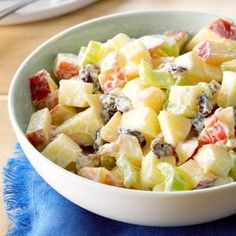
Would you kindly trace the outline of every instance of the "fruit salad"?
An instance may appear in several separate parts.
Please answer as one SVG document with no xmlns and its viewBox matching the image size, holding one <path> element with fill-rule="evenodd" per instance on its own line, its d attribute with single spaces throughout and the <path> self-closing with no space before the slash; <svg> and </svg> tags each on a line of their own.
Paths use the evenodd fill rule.
<svg viewBox="0 0 236 236">
<path fill-rule="evenodd" d="M 58 53 L 51 71 L 41 70 L 34 74 L 29 80 L 32 102 L 35 110 L 30 119 L 26 134 L 29 141 L 47 158 L 61 167 L 75 174 L 94 181 L 123 188 L 152 191 L 173 191 L 192 190 L 212 187 L 236 181 L 236 139 L 235 135 L 236 95 L 236 33 L 234 24 L 224 19 L 217 19 L 199 31 L 195 36 L 183 31 L 168 31 L 161 34 L 146 35 L 139 38 L 132 38 L 121 32 L 105 42 L 91 41 L 80 49 L 79 54 Z"/>
</svg>

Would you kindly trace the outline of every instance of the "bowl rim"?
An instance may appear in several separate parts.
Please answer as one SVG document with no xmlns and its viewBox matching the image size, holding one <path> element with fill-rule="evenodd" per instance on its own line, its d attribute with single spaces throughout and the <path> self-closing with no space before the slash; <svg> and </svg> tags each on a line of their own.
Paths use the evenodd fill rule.
<svg viewBox="0 0 236 236">
<path fill-rule="evenodd" d="M 162 192 L 142 190 L 130 189 L 113 186 L 104 184 L 90 180 L 70 172 L 66 170 L 54 163 L 48 159 L 43 155 L 29 142 L 24 133 L 18 125 L 16 117 L 14 111 L 14 91 L 16 91 L 15 85 L 18 78 L 22 71 L 24 70 L 25 66 L 34 56 L 36 54 L 49 44 L 59 39 L 64 35 L 72 32 L 77 29 L 91 25 L 94 23 L 101 23 L 112 18 L 119 18 L 125 16 L 131 16 L 135 15 L 152 13 L 161 14 L 169 13 L 172 14 L 199 14 L 206 15 L 206 14 L 217 17 L 225 18 L 231 20 L 235 18 L 218 13 L 207 11 L 193 10 L 172 9 L 164 8 L 166 9 L 150 10 L 135 10 L 112 14 L 107 15 L 91 19 L 72 26 L 62 31 L 51 37 L 41 44 L 30 53 L 18 67 L 16 71 L 10 84 L 8 96 L 8 111 L 11 124 L 16 135 L 19 143 L 27 146 L 31 148 L 32 152 L 42 157 L 44 162 L 61 172 L 67 175 L 71 178 L 77 178 L 83 183 L 92 187 L 102 189 L 109 192 L 115 192 L 121 194 L 133 194 L 143 196 L 153 196 L 166 197 L 198 195 L 198 194 L 211 193 L 225 190 L 236 187 L 236 182 L 234 182 L 218 186 L 203 189 L 189 190 L 178 191 Z M 27 160 L 28 158 L 26 154 Z M 39 175 L 41 174 L 37 172 Z"/>
</svg>

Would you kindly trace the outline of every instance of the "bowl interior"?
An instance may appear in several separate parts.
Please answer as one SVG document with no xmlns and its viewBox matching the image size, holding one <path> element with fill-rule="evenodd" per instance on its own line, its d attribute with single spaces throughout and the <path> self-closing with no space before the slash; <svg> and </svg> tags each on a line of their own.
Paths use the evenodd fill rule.
<svg viewBox="0 0 236 236">
<path fill-rule="evenodd" d="M 63 32 L 49 40 L 33 52 L 24 62 L 18 70 L 12 83 L 10 91 L 10 111 L 15 122 L 22 132 L 25 132 L 33 109 L 31 102 L 28 83 L 28 78 L 38 71 L 44 68 L 51 73 L 53 62 L 58 52 L 65 52 L 77 54 L 81 46 L 86 45 L 91 40 L 104 41 L 121 32 L 127 34 L 131 37 L 137 37 L 148 34 L 162 33 L 167 30 L 185 30 L 191 33 L 195 33 L 201 28 L 217 17 L 215 14 L 180 11 L 147 11 L 145 12 L 134 12 L 105 17 L 75 26 Z"/>
</svg>

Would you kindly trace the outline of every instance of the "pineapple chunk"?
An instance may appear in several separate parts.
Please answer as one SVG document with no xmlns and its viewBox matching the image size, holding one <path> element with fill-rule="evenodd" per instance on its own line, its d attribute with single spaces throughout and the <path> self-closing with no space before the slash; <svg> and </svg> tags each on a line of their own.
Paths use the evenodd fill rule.
<svg viewBox="0 0 236 236">
<path fill-rule="evenodd" d="M 133 41 L 128 43 L 122 48 L 121 53 L 122 54 L 123 54 L 127 61 L 127 62 L 130 61 L 135 62 L 133 63 L 138 64 L 143 60 L 150 64 L 151 66 L 151 59 L 150 55 L 148 51 L 145 47 L 141 41 L 142 40 L 137 39 Z"/>
<path fill-rule="evenodd" d="M 81 112 L 74 116 L 70 118 L 60 125 L 55 131 L 57 134 L 62 133 L 63 133 L 71 137 L 74 141 L 80 145 L 87 146 L 93 145 L 94 143 L 97 130 L 102 127 L 103 124 L 102 119 L 98 113 L 93 109 L 89 108 L 82 112 Z"/>
<path fill-rule="evenodd" d="M 81 156 L 82 156 L 82 150 L 71 138 L 66 135 L 62 134 L 60 134 L 51 142 L 50 142 L 42 152 L 42 154 L 46 156 L 47 158 L 63 168 L 67 167 L 71 162 L 76 162 L 77 159 Z"/>
<path fill-rule="evenodd" d="M 187 140 L 183 142 L 179 142 L 175 150 L 178 156 L 179 161 L 178 164 L 180 165 L 187 161 L 194 153 L 198 146 L 198 140 L 197 138 L 194 138 Z"/>
<path fill-rule="evenodd" d="M 145 108 L 136 108 L 127 112 L 122 115 L 122 119 L 121 121 L 120 128 L 124 128 L 134 130 L 136 130 L 142 133 L 145 137 L 147 142 L 157 136 L 160 130 L 159 123 L 157 117 L 157 115 L 153 109 L 147 107 Z"/>
<path fill-rule="evenodd" d="M 51 117 L 48 108 L 44 108 L 32 114 L 30 120 L 26 133 L 26 135 L 31 144 L 39 150 L 43 149 L 47 144 L 49 140 L 49 133 L 51 125 Z"/>
<path fill-rule="evenodd" d="M 158 113 L 160 111 L 165 100 L 165 93 L 160 89 L 156 87 L 151 87 L 144 89 L 132 102 L 132 104 L 134 108 L 145 107 L 149 107 L 153 109 L 154 111 Z"/>
<path fill-rule="evenodd" d="M 205 83 L 201 83 L 194 86 L 171 86 L 168 101 L 167 110 L 175 114 L 184 115 L 182 116 L 188 117 L 190 118 L 194 116 L 195 112 L 197 112 L 197 105 L 196 100 L 198 96 L 202 93 L 211 94 L 210 88 Z"/>
<path fill-rule="evenodd" d="M 70 80 L 62 80 L 60 81 L 59 94 L 59 103 L 65 105 L 79 107 L 88 107 L 88 104 L 84 97 L 85 94 L 92 94 L 93 92 L 93 84 L 91 83 L 87 83 L 82 81 Z"/>
<path fill-rule="evenodd" d="M 179 167 L 179 169 L 183 170 L 186 174 L 191 182 L 191 189 L 202 188 L 204 188 L 210 186 L 215 181 L 217 177 L 211 173 L 210 172 L 204 173 L 203 169 L 201 168 L 196 160 L 191 160 L 193 159 L 189 160 Z"/>
<path fill-rule="evenodd" d="M 161 162 L 160 161 L 152 152 L 149 152 L 142 160 L 142 165 L 140 175 L 141 173 L 141 180 L 142 186 L 143 186 L 148 189 L 151 188 L 155 187 L 154 186 L 163 182 L 163 176 L 162 176 L 160 171 L 157 167 L 157 164 Z"/>
<path fill-rule="evenodd" d="M 64 121 L 77 114 L 76 109 L 73 107 L 68 106 L 61 104 L 59 104 L 53 108 L 50 112 L 52 120 L 52 125 L 56 125 L 57 126 L 63 123 Z"/>
<path fill-rule="evenodd" d="M 115 49 L 115 50 L 119 51 L 127 44 L 131 41 L 129 37 L 126 34 L 120 33 L 118 34 L 112 38 L 113 39 L 108 40 L 108 44 L 109 42 Z"/>
<path fill-rule="evenodd" d="M 118 128 L 120 124 L 122 116 L 120 112 L 116 112 L 111 118 L 106 125 L 102 127 L 101 131 L 101 135 L 102 139 L 108 142 L 114 142 L 118 137 Z"/>
<path fill-rule="evenodd" d="M 112 172 L 103 167 L 84 167 L 79 171 L 79 175 L 88 179 L 105 184 L 119 187 L 123 187 L 123 181 L 115 176 Z"/>
<path fill-rule="evenodd" d="M 189 134 L 191 127 L 191 120 L 183 117 L 179 115 L 176 115 L 170 112 L 162 110 L 158 116 L 160 124 L 161 130 L 163 134 L 165 142 L 169 143 L 170 144 L 175 147 L 177 146 L 177 145 L 180 141 L 184 141 L 188 134 Z"/>
<path fill-rule="evenodd" d="M 58 53 L 56 58 L 53 70 L 55 76 L 59 79 L 69 79 L 79 74 L 79 63 L 78 56 L 73 54 Z"/>
<path fill-rule="evenodd" d="M 229 61 L 233 59 L 236 59 L 236 50 L 234 46 L 230 43 L 224 40 L 217 41 L 210 41 L 206 40 L 195 46 L 194 50 L 193 48 L 194 53 L 202 58 L 205 62 L 209 64 L 218 66 L 222 64 L 224 62 Z"/>
<path fill-rule="evenodd" d="M 186 78 L 186 83 L 189 85 L 193 85 L 198 83 L 199 82 L 211 82 L 212 80 L 221 81 L 222 79 L 222 73 L 219 67 L 217 67 L 210 65 L 206 64 L 203 60 L 192 52 L 188 52 L 175 58 L 175 63 L 177 67 L 181 66 L 187 69 L 185 73 L 184 74 L 187 79 Z"/>
<path fill-rule="evenodd" d="M 220 107 L 224 107 L 231 106 L 236 107 L 236 72 L 226 71 L 224 71 L 223 74 L 223 79 L 221 87 L 218 94 L 217 101 L 217 102 Z"/>
<path fill-rule="evenodd" d="M 236 72 L 236 59 L 234 60 L 228 61 L 221 64 L 221 69 L 224 71 L 231 71 Z"/>
<path fill-rule="evenodd" d="M 216 144 L 209 144 L 202 146 L 194 157 L 194 161 L 195 160 L 198 162 L 199 166 L 203 168 L 204 172 L 204 173 L 211 172 L 215 175 L 218 176 L 227 176 L 232 166 L 232 160 L 228 153 L 226 148 L 222 146 L 220 146 Z"/>
</svg>

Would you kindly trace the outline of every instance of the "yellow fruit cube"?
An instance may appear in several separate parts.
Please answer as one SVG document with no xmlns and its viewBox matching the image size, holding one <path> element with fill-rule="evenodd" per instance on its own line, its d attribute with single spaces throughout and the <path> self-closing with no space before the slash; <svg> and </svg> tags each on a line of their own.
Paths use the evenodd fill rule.
<svg viewBox="0 0 236 236">
<path fill-rule="evenodd" d="M 118 130 L 121 120 L 122 116 L 120 112 L 116 112 L 111 118 L 106 125 L 102 127 L 101 131 L 101 135 L 102 139 L 108 142 L 114 142 L 118 137 Z"/>
<path fill-rule="evenodd" d="M 102 119 L 98 113 L 92 108 L 89 108 L 82 112 L 81 112 L 67 120 L 59 126 L 57 128 L 55 131 L 57 134 L 62 133 L 63 133 L 71 137 L 74 141 L 80 145 L 86 146 L 90 146 L 94 144 L 96 133 L 98 129 L 102 127 L 103 123 Z"/>
<path fill-rule="evenodd" d="M 217 101 L 217 102 L 220 107 L 224 107 L 231 106 L 236 107 L 236 72 L 226 71 L 224 71 L 223 74 L 223 78 L 221 87 L 218 94 Z"/>
<path fill-rule="evenodd" d="M 51 142 L 50 142 L 42 152 L 42 154 L 55 163 L 63 168 L 67 167 L 71 162 L 76 162 L 76 161 L 82 154 L 82 150 L 77 143 L 74 142 L 71 138 L 66 135 L 62 134 L 60 134 Z"/>
<path fill-rule="evenodd" d="M 61 104 L 59 104 L 53 108 L 50 112 L 52 120 L 52 125 L 59 125 L 63 123 L 64 121 L 77 114 L 76 109 L 73 107 L 68 106 Z"/>
<path fill-rule="evenodd" d="M 28 139 L 32 144 L 35 147 L 39 150 L 40 150 L 45 147 L 49 140 L 49 133 L 51 125 L 51 117 L 48 108 L 44 108 L 32 114 L 30 120 L 26 133 L 26 135 Z"/>
<path fill-rule="evenodd" d="M 175 147 L 177 146 L 177 145 L 180 141 L 184 141 L 189 133 L 191 128 L 191 120 L 183 117 L 184 116 L 174 114 L 170 112 L 162 110 L 158 116 L 158 117 L 160 124 L 161 130 L 163 134 L 165 142 L 169 143 L 170 144 Z"/>
<path fill-rule="evenodd" d="M 157 136 L 160 130 L 159 124 L 156 112 L 152 109 L 147 107 L 146 108 L 142 107 L 143 108 L 136 108 L 127 112 L 122 115 L 122 119 L 121 121 L 120 128 L 124 128 L 134 130 L 136 130 L 140 132 L 145 136 L 147 142 Z"/>
<path fill-rule="evenodd" d="M 65 105 L 79 107 L 88 107 L 88 104 L 84 97 L 85 94 L 92 94 L 93 92 L 93 84 L 91 83 L 87 83 L 82 81 L 72 80 L 62 80 L 60 81 L 59 94 L 59 103 Z"/>
<path fill-rule="evenodd" d="M 208 144 L 201 147 L 193 158 L 199 165 L 204 171 L 204 173 L 212 172 L 214 175 L 221 176 L 227 176 L 232 166 L 232 160 L 227 150 L 224 146 L 222 146 L 215 144 Z"/>
</svg>

